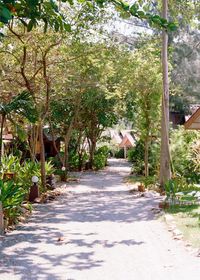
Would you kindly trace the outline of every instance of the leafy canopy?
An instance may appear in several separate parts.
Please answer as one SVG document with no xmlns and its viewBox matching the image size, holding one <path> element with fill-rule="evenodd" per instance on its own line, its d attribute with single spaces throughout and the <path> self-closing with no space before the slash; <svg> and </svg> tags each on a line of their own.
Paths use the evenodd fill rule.
<svg viewBox="0 0 200 280">
<path fill-rule="evenodd" d="M 57 31 L 63 31 L 61 30 L 71 31 L 71 25 L 67 21 L 64 15 L 64 10 L 67 9 L 67 5 L 73 5 L 73 0 L 60 0 L 59 3 L 65 3 L 62 9 L 58 6 L 57 2 L 53 0 L 48 1 L 40 0 L 0 0 L 0 22 L 2 26 L 8 23 L 14 17 L 18 19 L 26 26 L 28 31 L 31 31 L 33 27 L 39 24 L 40 21 L 44 22 L 44 27 L 46 31 L 48 24 L 52 27 Z M 172 22 L 169 22 L 158 15 L 145 10 L 141 4 L 142 1 L 138 1 L 133 4 L 129 4 L 123 1 L 119 0 L 78 0 L 79 3 L 86 4 L 92 9 L 96 6 L 103 7 L 107 4 L 114 5 L 117 10 L 125 13 L 129 16 L 133 16 L 143 20 L 146 20 L 152 25 L 170 30 L 176 29 L 176 25 Z"/>
</svg>

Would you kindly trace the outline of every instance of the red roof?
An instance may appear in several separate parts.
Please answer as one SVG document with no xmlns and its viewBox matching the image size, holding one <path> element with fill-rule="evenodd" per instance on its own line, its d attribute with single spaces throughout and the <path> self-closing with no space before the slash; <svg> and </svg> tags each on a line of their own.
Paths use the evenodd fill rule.
<svg viewBox="0 0 200 280">
<path fill-rule="evenodd" d="M 121 147 L 133 147 L 135 144 L 135 142 L 132 136 L 130 135 L 132 134 L 126 133 L 122 140 L 122 142 L 118 145 Z"/>
</svg>

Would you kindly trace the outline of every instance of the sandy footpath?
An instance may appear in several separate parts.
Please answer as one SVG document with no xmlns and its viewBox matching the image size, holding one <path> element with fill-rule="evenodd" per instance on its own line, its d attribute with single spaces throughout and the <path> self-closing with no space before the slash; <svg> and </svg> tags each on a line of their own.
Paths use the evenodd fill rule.
<svg viewBox="0 0 200 280">
<path fill-rule="evenodd" d="M 0 280 L 31 280 L 35 279 L 62 280 L 184 280 L 200 280 L 200 258 L 194 257 L 178 242 L 173 240 L 164 223 L 154 217 L 151 208 L 159 202 L 149 198 L 134 198 L 128 191 L 129 186 L 123 183 L 123 177 L 130 173 L 130 168 L 124 160 L 110 160 L 110 167 L 103 171 L 96 173 L 83 173 L 79 183 L 70 183 L 70 186 L 66 186 L 66 193 L 56 201 L 43 205 L 38 205 L 28 223 L 9 234 L 0 243 Z"/>
</svg>

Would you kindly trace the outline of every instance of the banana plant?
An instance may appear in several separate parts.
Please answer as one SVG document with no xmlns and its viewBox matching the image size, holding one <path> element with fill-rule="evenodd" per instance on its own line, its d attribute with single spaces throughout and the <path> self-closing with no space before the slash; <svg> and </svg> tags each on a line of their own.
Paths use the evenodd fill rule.
<svg viewBox="0 0 200 280">
<path fill-rule="evenodd" d="M 6 120 L 8 117 L 11 121 L 12 119 L 12 114 L 14 113 L 18 115 L 22 116 L 26 118 L 31 122 L 35 122 L 37 120 L 37 116 L 36 111 L 34 107 L 32 97 L 30 93 L 28 92 L 23 91 L 23 92 L 12 98 L 10 102 L 5 103 L 5 102 L 0 103 L 0 113 L 1 117 L 0 130 L 0 164 L 1 166 L 1 162 L 3 150 L 2 148 L 3 142 L 3 131 Z"/>
</svg>

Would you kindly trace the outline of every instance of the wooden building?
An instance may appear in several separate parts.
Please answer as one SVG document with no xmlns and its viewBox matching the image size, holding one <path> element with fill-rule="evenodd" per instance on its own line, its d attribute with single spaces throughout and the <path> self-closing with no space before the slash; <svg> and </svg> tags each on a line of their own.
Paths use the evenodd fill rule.
<svg viewBox="0 0 200 280">
<path fill-rule="evenodd" d="M 119 147 L 124 149 L 124 158 L 128 157 L 127 156 L 127 150 L 135 146 L 135 141 L 132 135 L 128 132 L 127 131 L 124 135 L 122 140 L 120 144 L 119 143 Z"/>
<path fill-rule="evenodd" d="M 184 125 L 185 127 L 185 129 L 200 130 L 200 106 L 187 120 Z"/>
</svg>

